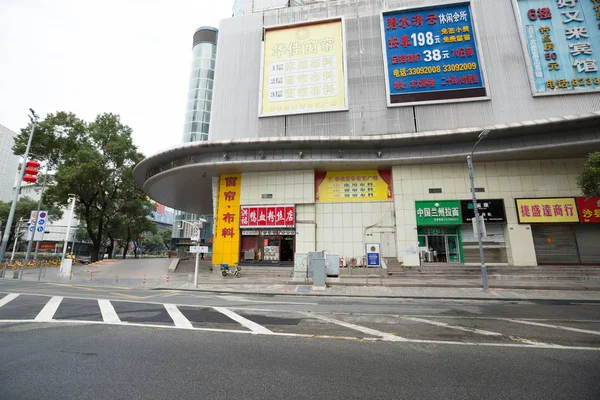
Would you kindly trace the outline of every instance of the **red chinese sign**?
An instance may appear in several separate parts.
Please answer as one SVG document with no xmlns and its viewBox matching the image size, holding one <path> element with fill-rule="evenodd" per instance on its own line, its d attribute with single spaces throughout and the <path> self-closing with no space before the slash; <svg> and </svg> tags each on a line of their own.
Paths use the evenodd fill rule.
<svg viewBox="0 0 600 400">
<path fill-rule="evenodd" d="M 295 227 L 295 209 L 293 205 L 287 205 L 283 206 L 279 205 L 273 206 L 242 206 L 240 212 L 240 228 L 252 228 L 285 227 Z"/>
<path fill-rule="evenodd" d="M 587 199 L 585 198 L 576 198 L 580 218 L 580 222 L 585 223 L 600 223 L 600 197 Z"/>
</svg>

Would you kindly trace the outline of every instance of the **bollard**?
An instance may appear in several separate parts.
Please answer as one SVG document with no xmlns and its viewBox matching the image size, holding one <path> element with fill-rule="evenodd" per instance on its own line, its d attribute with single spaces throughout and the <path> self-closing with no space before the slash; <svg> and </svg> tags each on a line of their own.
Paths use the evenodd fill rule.
<svg viewBox="0 0 600 400">
<path fill-rule="evenodd" d="M 93 279 L 93 276 L 91 271 L 90 273 L 90 281 L 94 280 Z"/>
<path fill-rule="evenodd" d="M 166 283 L 169 283 L 169 275 L 167 272 L 166 277 Z"/>
<path fill-rule="evenodd" d="M 116 274 L 116 283 L 118 283 L 118 274 Z"/>
<path fill-rule="evenodd" d="M 146 284 L 146 275 L 144 275 L 143 284 L 144 287 Z"/>
<path fill-rule="evenodd" d="M 69 280 L 72 280 L 73 273 L 71 270 Z"/>
</svg>

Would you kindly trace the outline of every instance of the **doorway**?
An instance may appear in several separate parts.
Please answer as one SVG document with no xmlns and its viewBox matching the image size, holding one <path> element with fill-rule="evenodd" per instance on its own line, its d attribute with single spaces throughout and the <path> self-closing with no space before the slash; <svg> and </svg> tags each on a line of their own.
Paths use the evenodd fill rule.
<svg viewBox="0 0 600 400">
<path fill-rule="evenodd" d="M 424 261 L 428 262 L 449 263 L 461 263 L 460 238 L 457 228 L 419 228 L 418 233 L 419 245 L 420 249 L 426 253 Z"/>
</svg>

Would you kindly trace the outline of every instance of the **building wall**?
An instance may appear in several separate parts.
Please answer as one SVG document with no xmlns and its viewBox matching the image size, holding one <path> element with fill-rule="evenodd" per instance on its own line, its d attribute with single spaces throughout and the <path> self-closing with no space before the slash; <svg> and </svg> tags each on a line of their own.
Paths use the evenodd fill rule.
<svg viewBox="0 0 600 400">
<path fill-rule="evenodd" d="M 269 172 L 247 173 L 242 173 L 242 182 L 241 205 L 278 204 L 293 204 L 314 203 L 314 170 L 305 170 L 303 171 L 275 171 Z M 273 198 L 262 198 L 262 194 L 271 194 Z"/>
<path fill-rule="evenodd" d="M 527 74 L 527 70 L 511 0 L 472 0 L 472 8 L 477 27 L 481 56 L 485 64 L 491 100 L 460 103 L 387 108 L 380 20 L 381 11 L 405 7 L 438 4 L 440 0 L 348 0 L 314 4 L 306 6 L 286 8 L 241 16 L 221 21 L 219 32 L 218 68 L 215 72 L 215 86 L 209 138 L 213 140 L 236 138 L 281 136 L 311 136 L 368 135 L 453 129 L 508 123 L 594 111 L 600 109 L 600 93 L 560 96 L 532 97 Z M 340 16 L 345 18 L 346 34 L 349 111 L 262 118 L 258 118 L 258 106 L 260 87 L 261 41 L 264 27 Z M 235 109 L 235 119 L 230 113 Z"/>
<path fill-rule="evenodd" d="M 14 138 L 16 133 L 0 124 L 0 171 L 3 171 L 0 175 L 0 201 L 12 201 L 14 184 L 19 163 L 19 157 L 14 155 L 12 151 L 12 147 L 14 143 Z"/>
<path fill-rule="evenodd" d="M 474 166 L 475 174 L 475 187 L 484 188 L 485 192 L 476 194 L 478 198 L 485 199 L 503 198 L 505 204 L 507 223 L 504 232 L 506 242 L 508 261 L 510 265 L 536 265 L 536 260 L 530 225 L 518 223 L 514 199 L 525 197 L 568 197 L 582 195 L 576 183 L 576 177 L 584 163 L 584 159 L 572 159 L 537 161 L 517 161 L 477 163 L 475 158 Z M 391 168 L 394 183 L 398 253 L 398 259 L 408 265 L 419 265 L 418 251 L 418 243 L 415 210 L 415 200 L 462 200 L 471 198 L 467 164 L 414 165 L 410 166 L 398 166 Z M 429 188 L 442 188 L 442 194 L 429 194 Z"/>
</svg>

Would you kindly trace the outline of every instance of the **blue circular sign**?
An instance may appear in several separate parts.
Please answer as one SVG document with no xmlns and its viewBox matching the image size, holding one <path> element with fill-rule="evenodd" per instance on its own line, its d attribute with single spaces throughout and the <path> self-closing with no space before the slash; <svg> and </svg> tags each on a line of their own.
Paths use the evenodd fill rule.
<svg viewBox="0 0 600 400">
<path fill-rule="evenodd" d="M 37 228 L 38 233 L 39 232 L 43 232 L 44 230 L 45 229 L 41 226 Z"/>
<path fill-rule="evenodd" d="M 45 218 L 47 214 L 45 212 L 41 212 L 40 214 L 40 218 Z"/>
<path fill-rule="evenodd" d="M 40 219 L 39 221 L 38 219 L 38 223 L 39 225 L 43 225 L 45 224 L 45 220 L 44 219 Z"/>
<path fill-rule="evenodd" d="M 29 232 L 33 232 L 34 228 L 32 225 L 30 228 L 29 226 Z"/>
</svg>

